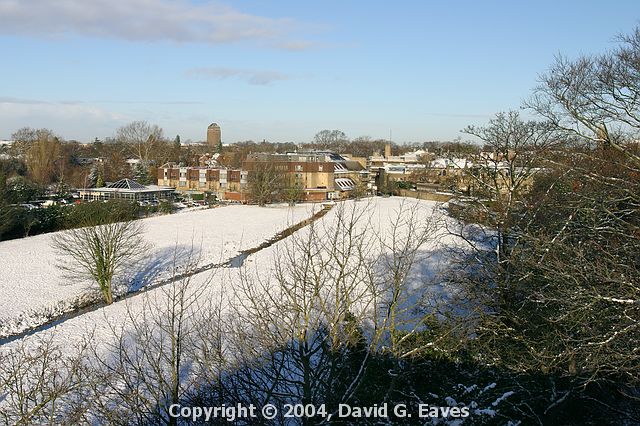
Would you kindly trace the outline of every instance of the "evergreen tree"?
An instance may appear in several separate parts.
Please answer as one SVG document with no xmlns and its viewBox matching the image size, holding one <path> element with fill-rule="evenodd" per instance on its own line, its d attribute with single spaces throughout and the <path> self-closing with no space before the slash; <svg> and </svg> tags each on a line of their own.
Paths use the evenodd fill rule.
<svg viewBox="0 0 640 426">
<path fill-rule="evenodd" d="M 172 160 L 178 162 L 180 162 L 181 150 L 181 140 L 179 135 L 176 135 L 176 136 L 173 143 L 172 156 Z"/>
<path fill-rule="evenodd" d="M 147 167 L 141 162 L 140 162 L 136 164 L 134 172 L 134 180 L 142 184 L 147 184 L 148 182 L 148 174 Z"/>
<path fill-rule="evenodd" d="M 98 169 L 96 165 L 93 165 L 90 170 L 89 174 L 87 176 L 87 185 L 90 187 L 98 187 L 97 182 L 99 174 L 99 173 Z"/>
</svg>

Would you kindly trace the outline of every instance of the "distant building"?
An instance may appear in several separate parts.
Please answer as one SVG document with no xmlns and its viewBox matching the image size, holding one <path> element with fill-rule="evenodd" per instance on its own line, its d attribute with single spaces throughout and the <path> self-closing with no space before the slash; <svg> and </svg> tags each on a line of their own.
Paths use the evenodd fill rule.
<svg viewBox="0 0 640 426">
<path fill-rule="evenodd" d="M 214 148 L 218 146 L 221 142 L 221 130 L 220 126 L 216 123 L 211 123 L 207 129 L 207 143 L 210 147 Z"/>
<path fill-rule="evenodd" d="M 122 199 L 134 201 L 144 201 L 168 199 L 172 198 L 175 190 L 173 187 L 151 185 L 145 186 L 133 180 L 127 179 L 123 179 L 110 184 L 105 187 L 80 189 L 80 196 L 83 200 L 88 201 L 118 199 Z"/>
</svg>

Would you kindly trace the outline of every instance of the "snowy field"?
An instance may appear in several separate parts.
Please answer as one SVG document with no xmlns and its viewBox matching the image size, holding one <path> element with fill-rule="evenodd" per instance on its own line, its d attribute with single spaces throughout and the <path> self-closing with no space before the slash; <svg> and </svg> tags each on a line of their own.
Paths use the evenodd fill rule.
<svg viewBox="0 0 640 426">
<path fill-rule="evenodd" d="M 238 206 L 146 219 L 148 238 L 156 244 L 156 254 L 172 248 L 177 240 L 181 244 L 190 244 L 193 235 L 201 242 L 204 258 L 227 259 L 242 249 L 255 246 L 272 236 L 278 231 L 311 215 L 310 205 L 302 205 L 293 209 Z M 361 223 L 371 227 L 386 240 L 392 239 L 393 219 L 401 207 L 415 205 L 419 206 L 419 217 L 433 217 L 435 227 L 429 239 L 418 251 L 415 264 L 409 273 L 408 300 L 425 294 L 429 297 L 446 299 L 449 290 L 433 283 L 433 278 L 447 266 L 446 248 L 462 245 L 461 241 L 448 233 L 443 225 L 446 219 L 435 202 L 391 198 L 376 198 L 371 201 L 347 202 L 346 209 L 354 207 L 366 210 L 366 216 Z M 61 287 L 48 242 L 50 237 L 46 235 L 0 245 L 2 259 L 11 259 L 12 268 L 2 270 L 3 294 L 10 295 L 11 300 L 2 299 L 3 306 L 15 313 L 47 303 L 47 297 L 61 298 L 82 291 L 82 287 Z M 146 303 L 161 301 L 165 296 L 165 285 L 65 321 L 60 324 L 23 339 L 28 340 L 51 337 L 69 347 L 91 332 L 93 341 L 107 340 L 113 337 L 112 327 L 119 329 L 143 310 Z M 239 268 L 219 268 L 194 275 L 191 287 L 197 292 L 204 286 L 205 296 L 227 303 L 233 288 L 238 285 Z M 269 282 L 274 265 L 288 243 L 289 237 L 248 257 L 245 265 L 245 269 Z M 38 271 L 37 277 L 27 265 L 20 265 L 19 256 L 25 256 L 28 250 L 41 250 L 37 263 L 30 265 Z M 315 225 L 321 227 L 337 220 L 335 207 Z M 24 285 L 19 291 L 12 291 L 7 282 L 11 279 Z M 295 233 L 299 236 L 309 231 L 309 226 Z M 2 349 L 8 349 L 20 342 L 16 341 L 5 345 Z M 5 246 L 13 243 L 17 248 L 5 251 Z M 29 291 L 37 295 L 38 299 L 29 296 Z M 427 289 L 425 282 L 431 283 Z"/>
<path fill-rule="evenodd" d="M 146 240 L 153 245 L 143 262 L 124 280 L 134 279 L 144 285 L 168 276 L 173 265 L 174 253 L 196 252 L 200 264 L 224 262 L 242 251 L 256 246 L 287 227 L 311 216 L 313 205 L 301 205 L 290 207 L 281 205 L 266 207 L 234 205 L 211 209 L 193 211 L 144 219 Z M 71 282 L 56 265 L 59 259 L 51 245 L 52 233 L 20 239 L 0 242 L 0 336 L 8 332 L 18 332 L 38 322 L 41 317 L 66 311 L 76 300 L 89 292 L 90 282 Z"/>
</svg>

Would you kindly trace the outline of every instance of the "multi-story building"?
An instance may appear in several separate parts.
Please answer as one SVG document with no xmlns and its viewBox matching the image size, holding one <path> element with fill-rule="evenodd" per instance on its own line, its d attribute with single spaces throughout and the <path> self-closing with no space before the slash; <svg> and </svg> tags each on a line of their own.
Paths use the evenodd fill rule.
<svg viewBox="0 0 640 426">
<path fill-rule="evenodd" d="M 218 199 L 244 201 L 248 199 L 249 183 L 252 174 L 267 170 L 274 175 L 281 175 L 284 179 L 273 179 L 274 185 L 276 181 L 284 182 L 287 189 L 295 188 L 302 200 L 309 201 L 320 201 L 345 198 L 357 191 L 367 192 L 368 172 L 360 163 L 331 152 L 312 152 L 277 154 L 265 153 L 249 154 L 243 164 L 242 169 L 229 169 L 221 167 L 185 167 L 170 163 L 158 168 L 158 184 L 175 187 L 176 191 L 186 194 L 215 194 Z M 282 189 L 274 187 L 274 191 Z"/>
<path fill-rule="evenodd" d="M 334 163 L 329 160 L 326 155 L 312 153 L 302 154 L 294 153 L 280 154 L 258 153 L 249 155 L 243 163 L 242 169 L 247 171 L 249 176 L 260 171 L 269 170 L 274 174 L 282 174 L 291 185 L 300 189 L 302 193 L 302 198 L 307 201 L 321 201 L 330 198 L 334 198 L 335 187 L 334 182 Z"/>
<path fill-rule="evenodd" d="M 249 155 L 243 164 L 243 170 L 247 170 L 248 176 L 269 166 L 273 172 L 285 175 L 286 179 L 301 190 L 303 199 L 307 201 L 320 201 L 331 199 L 345 198 L 359 186 L 362 176 L 367 174 L 366 170 L 356 161 L 352 161 L 332 152 L 315 151 L 280 154 L 261 153 Z"/>
<path fill-rule="evenodd" d="M 242 195 L 246 186 L 247 180 L 247 172 L 239 169 L 229 169 L 221 167 L 186 167 L 177 165 L 174 163 L 167 163 L 158 169 L 158 184 L 175 187 L 178 192 L 189 194 L 201 194 L 210 193 L 216 195 L 217 199 L 238 200 L 244 199 Z"/>
</svg>

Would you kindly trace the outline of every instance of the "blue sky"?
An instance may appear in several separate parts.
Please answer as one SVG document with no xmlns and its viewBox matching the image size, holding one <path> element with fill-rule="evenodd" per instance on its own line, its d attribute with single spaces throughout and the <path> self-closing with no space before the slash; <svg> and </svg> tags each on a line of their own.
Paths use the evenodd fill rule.
<svg viewBox="0 0 640 426">
<path fill-rule="evenodd" d="M 207 126 L 213 120 L 221 125 L 224 142 L 258 140 L 306 142 L 320 129 L 341 129 L 349 136 L 391 137 L 398 142 L 454 139 L 467 124 L 484 124 L 495 112 L 518 108 L 558 53 L 573 57 L 613 48 L 615 35 L 630 32 L 639 22 L 640 5 L 635 1 L 534 1 L 401 1 L 242 1 L 226 2 L 197 0 L 0 0 L 0 139 L 8 139 L 14 131 L 23 126 L 50 128 L 65 138 L 84 141 L 113 135 L 117 128 L 137 119 L 160 125 L 170 138 L 180 133 L 182 139 L 204 140 Z"/>
</svg>

